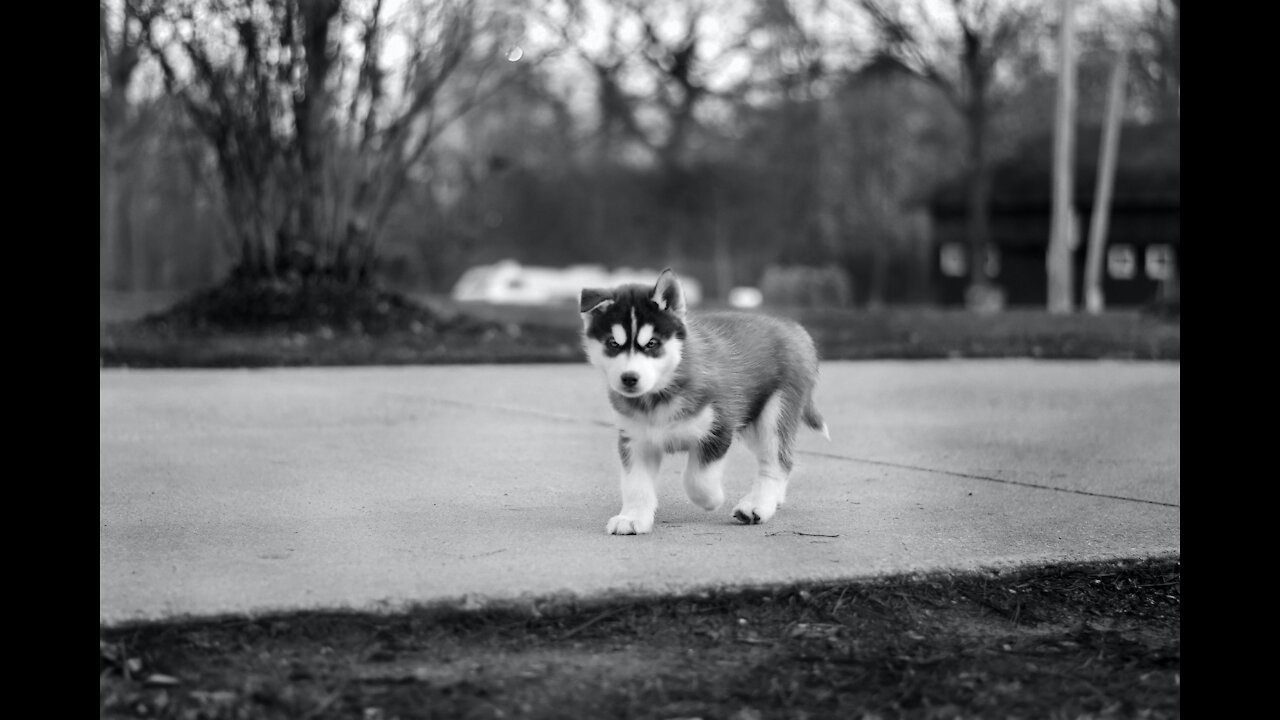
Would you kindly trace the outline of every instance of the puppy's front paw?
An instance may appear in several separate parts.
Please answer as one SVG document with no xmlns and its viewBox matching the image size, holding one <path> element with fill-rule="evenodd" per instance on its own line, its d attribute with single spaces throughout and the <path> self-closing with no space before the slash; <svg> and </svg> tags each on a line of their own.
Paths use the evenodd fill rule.
<svg viewBox="0 0 1280 720">
<path fill-rule="evenodd" d="M 652 515 L 637 517 L 625 514 L 621 514 L 609 519 L 607 526 L 607 532 L 612 535 L 624 535 L 647 534 L 652 531 L 653 519 Z"/>
<path fill-rule="evenodd" d="M 778 505 L 778 499 L 753 492 L 741 499 L 733 511 L 733 517 L 744 524 L 760 524 L 766 522 L 773 517 L 776 512 Z"/>
</svg>

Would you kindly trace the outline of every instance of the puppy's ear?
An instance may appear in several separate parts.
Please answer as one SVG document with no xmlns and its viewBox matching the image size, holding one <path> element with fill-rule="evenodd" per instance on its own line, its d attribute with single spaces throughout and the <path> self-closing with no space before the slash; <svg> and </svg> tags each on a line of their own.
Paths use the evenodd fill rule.
<svg viewBox="0 0 1280 720">
<path fill-rule="evenodd" d="M 657 279 L 651 300 L 662 309 L 683 318 L 686 312 L 686 304 L 684 294 L 678 279 L 670 268 L 665 268 Z"/>
<path fill-rule="evenodd" d="M 612 292 L 608 289 L 592 288 L 585 288 L 581 291 L 580 298 L 580 313 L 586 314 L 602 308 L 613 302 Z"/>
</svg>

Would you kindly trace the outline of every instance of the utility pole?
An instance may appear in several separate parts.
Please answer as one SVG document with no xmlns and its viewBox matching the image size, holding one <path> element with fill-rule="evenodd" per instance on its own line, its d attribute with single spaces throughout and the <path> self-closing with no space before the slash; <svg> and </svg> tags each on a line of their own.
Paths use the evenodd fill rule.
<svg viewBox="0 0 1280 720">
<path fill-rule="evenodd" d="M 1052 229 L 1046 255 L 1047 289 L 1047 308 L 1050 313 L 1066 314 L 1073 311 L 1073 251 L 1077 239 L 1073 231 L 1074 215 L 1072 192 L 1074 161 L 1076 78 L 1074 0 L 1060 0 L 1061 14 L 1060 41 L 1060 55 L 1054 148 Z"/>
<path fill-rule="evenodd" d="M 1086 311 L 1090 314 L 1100 314 L 1105 308 L 1105 298 L 1102 286 L 1102 260 L 1106 244 L 1118 146 L 1125 94 L 1124 89 L 1128 59 L 1128 49 L 1126 44 L 1122 43 L 1111 75 L 1099 162 L 1097 182 L 1087 249 L 1084 291 Z"/>
</svg>

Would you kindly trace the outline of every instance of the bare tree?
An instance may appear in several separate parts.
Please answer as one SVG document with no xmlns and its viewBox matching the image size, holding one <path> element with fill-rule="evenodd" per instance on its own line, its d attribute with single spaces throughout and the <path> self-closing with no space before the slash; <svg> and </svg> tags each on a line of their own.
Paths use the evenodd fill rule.
<svg viewBox="0 0 1280 720">
<path fill-rule="evenodd" d="M 937 181 L 937 168 L 957 166 L 962 158 L 960 124 L 947 110 L 944 100 L 926 83 L 894 62 L 884 62 L 863 68 L 839 93 L 840 111 L 828 133 L 834 136 L 828 152 L 840 165 L 838 174 L 828 183 L 838 195 L 839 218 L 850 238 L 853 251 L 865 260 L 854 277 L 865 284 L 868 307 L 882 306 L 894 292 L 900 297 L 908 288 L 892 287 L 891 263 L 914 259 L 924 267 L 916 269 L 927 274 L 929 253 L 919 229 L 921 209 L 916 205 Z M 916 274 L 917 291 L 923 293 L 923 281 Z"/>
<path fill-rule="evenodd" d="M 128 151 L 143 128 L 135 122 L 137 113 L 128 95 L 141 58 L 142 26 L 132 4 L 124 3 L 122 7 L 104 1 L 100 5 L 100 280 L 103 286 L 119 288 L 131 285 L 136 273 L 129 273 L 128 279 L 118 263 L 129 240 L 125 208 L 127 200 L 125 174 L 130 155 Z M 131 254 L 135 259 L 140 255 L 134 247 Z"/>
<path fill-rule="evenodd" d="M 922 3 L 909 7 L 904 3 L 891 4 L 880 0 L 861 0 L 880 34 L 883 51 L 937 87 L 963 120 L 966 141 L 967 226 L 970 249 L 969 302 L 981 303 L 990 293 L 985 260 L 990 239 L 991 164 L 991 129 L 994 116 L 1003 110 L 1011 94 L 999 76 L 1003 61 L 1019 53 L 1039 17 L 1036 7 L 1029 4 L 999 3 L 994 0 L 951 0 L 947 18 L 934 17 Z"/>
<path fill-rule="evenodd" d="M 596 84 L 600 135 L 605 153 L 613 153 L 625 141 L 635 142 L 664 166 L 677 167 L 685 158 L 689 137 L 698 127 L 697 109 L 710 94 L 705 75 L 718 58 L 708 56 L 704 39 L 714 19 L 705 0 L 690 2 L 645 2 L 641 0 L 610 0 L 600 3 L 566 0 L 549 7 L 542 15 L 560 39 L 590 71 Z"/>
<path fill-rule="evenodd" d="M 393 20 L 381 0 L 362 3 L 328 0 L 128 0 L 144 26 L 143 40 L 162 68 L 166 90 L 179 99 L 214 150 L 229 218 L 239 243 L 238 277 L 305 280 L 316 276 L 357 283 L 370 281 L 381 235 L 390 210 L 416 166 L 442 131 L 497 88 L 494 66 L 506 54 L 513 25 L 502 12 L 489 13 L 467 0 L 442 0 L 410 3 Z M 384 48 L 388 34 L 402 32 L 407 50 L 401 64 L 389 64 Z"/>
<path fill-rule="evenodd" d="M 623 77 L 638 51 L 637 41 L 623 38 L 629 29 L 625 27 L 630 19 L 619 3 L 605 3 L 589 6 L 581 0 L 563 0 L 563 2 L 547 4 L 539 14 L 540 19 L 556 35 L 559 42 L 586 67 L 595 86 L 595 103 L 598 119 L 595 137 L 601 156 L 612 156 L 623 143 L 637 140 L 648 147 L 648 137 L 635 120 L 637 99 L 624 89 Z M 592 31 L 604 33 L 600 42 L 588 42 L 588 36 Z"/>
<path fill-rule="evenodd" d="M 713 8 L 713 0 L 687 2 L 627 0 L 610 0 L 598 3 L 565 0 L 543 9 L 545 21 L 590 73 L 596 88 L 598 158 L 609 164 L 626 156 L 640 157 L 652 163 L 653 188 L 668 211 L 654 220 L 671 262 L 678 262 L 689 248 L 695 248 L 694 237 L 713 236 L 712 251 L 720 256 L 719 291 L 727 292 L 727 238 L 716 216 L 721 203 L 694 141 L 708 132 L 699 113 L 715 95 L 708 83 L 708 75 L 717 65 L 723 54 L 709 49 L 708 37 L 714 34 L 713 24 L 724 16 L 724 8 Z M 601 196 L 595 195 L 590 199 L 592 216 L 603 217 Z"/>
<path fill-rule="evenodd" d="M 1132 69 L 1140 88 L 1151 97 L 1152 109 L 1157 118 L 1177 119 L 1180 115 L 1180 0 L 1151 0 L 1149 11 L 1145 13 L 1138 29 L 1135 51 L 1137 61 Z"/>
</svg>

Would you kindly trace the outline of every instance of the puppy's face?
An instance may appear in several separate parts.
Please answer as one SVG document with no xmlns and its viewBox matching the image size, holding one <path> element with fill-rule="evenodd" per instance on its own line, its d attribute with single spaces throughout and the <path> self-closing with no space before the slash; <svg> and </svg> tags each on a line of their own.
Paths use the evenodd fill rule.
<svg viewBox="0 0 1280 720">
<path fill-rule="evenodd" d="M 673 379 L 681 360 L 685 333 L 683 296 L 674 275 L 667 269 L 654 286 L 626 285 L 611 290 L 583 289 L 581 297 L 581 315 L 583 322 L 583 344 L 588 360 L 603 372 L 609 389 L 627 397 L 637 397 L 664 389 Z"/>
</svg>

